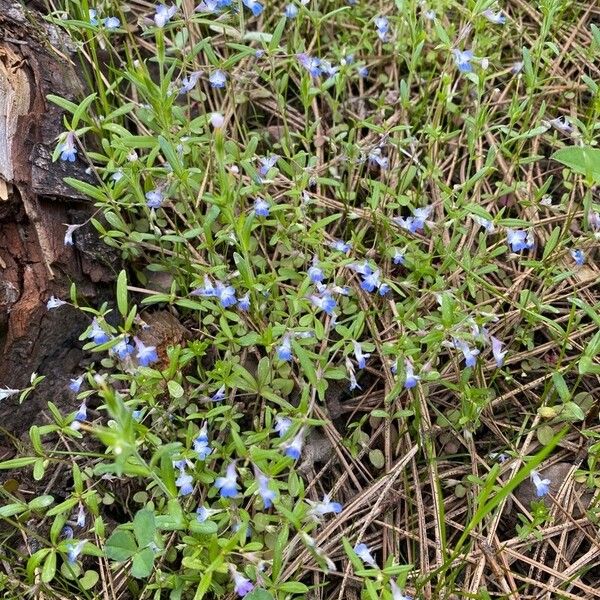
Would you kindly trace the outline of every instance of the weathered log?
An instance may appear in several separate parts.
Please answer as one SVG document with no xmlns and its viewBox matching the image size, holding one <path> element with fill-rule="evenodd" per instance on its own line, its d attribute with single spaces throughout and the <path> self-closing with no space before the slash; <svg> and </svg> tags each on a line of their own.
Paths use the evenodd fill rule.
<svg viewBox="0 0 600 600">
<path fill-rule="evenodd" d="M 43 20 L 39 13 L 7 0 L 0 1 L 0 387 L 19 388 L 26 386 L 33 371 L 47 378 L 34 394 L 20 407 L 16 398 L 4 399 L 0 405 L 0 427 L 13 435 L 20 435 L 45 408 L 49 399 L 59 404 L 68 396 L 65 392 L 69 377 L 74 377 L 82 355 L 77 339 L 87 323 L 79 311 L 68 305 L 48 312 L 46 303 L 50 296 L 68 298 L 71 283 L 75 281 L 81 294 L 91 299 L 98 295 L 98 282 L 109 281 L 114 275 L 105 265 L 99 265 L 75 248 L 64 244 L 66 224 L 84 221 L 93 208 L 87 199 L 68 187 L 63 180 L 66 175 L 86 180 L 87 165 L 79 159 L 74 163 L 52 162 L 51 157 L 63 127 L 61 110 L 46 100 L 50 93 L 76 101 L 83 96 L 83 86 L 78 76 L 73 51 L 60 31 Z"/>
</svg>

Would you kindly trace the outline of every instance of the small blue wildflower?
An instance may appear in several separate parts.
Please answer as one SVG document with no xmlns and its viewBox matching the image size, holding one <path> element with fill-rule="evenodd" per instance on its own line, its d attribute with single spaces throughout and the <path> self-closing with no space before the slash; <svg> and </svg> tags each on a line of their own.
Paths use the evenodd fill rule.
<svg viewBox="0 0 600 600">
<path fill-rule="evenodd" d="M 412 597 L 403 593 L 397 583 L 390 579 L 390 584 L 392 596 L 392 600 L 413 600 Z"/>
<path fill-rule="evenodd" d="M 308 270 L 308 274 L 309 278 L 312 283 L 321 283 L 324 278 L 324 274 L 322 270 L 319 266 L 318 260 L 315 255 L 312 260 L 312 266 Z"/>
<path fill-rule="evenodd" d="M 157 189 L 146 192 L 145 197 L 147 201 L 146 203 L 149 208 L 154 209 L 159 208 L 162 204 L 164 197 L 163 192 Z"/>
<path fill-rule="evenodd" d="M 299 11 L 297 6 L 291 3 L 286 6 L 284 14 L 286 18 L 291 19 L 293 19 L 297 16 Z"/>
<path fill-rule="evenodd" d="M 329 244 L 335 250 L 342 253 L 347 254 L 351 251 L 352 246 L 352 242 L 345 242 L 342 240 L 335 240 Z"/>
<path fill-rule="evenodd" d="M 363 354 L 361 346 L 359 342 L 352 340 L 354 354 L 356 359 L 357 363 L 359 369 L 364 369 L 366 364 L 366 360 L 371 356 L 368 352 Z"/>
<path fill-rule="evenodd" d="M 571 250 L 571 255 L 576 264 L 579 266 L 583 265 L 585 261 L 585 256 L 582 250 L 578 249 L 575 249 Z"/>
<path fill-rule="evenodd" d="M 410 360 L 406 359 L 405 362 L 405 369 L 406 377 L 404 385 L 405 389 L 410 389 L 415 387 L 420 379 L 420 376 L 414 375 L 414 369 L 413 364 Z"/>
<path fill-rule="evenodd" d="M 268 203 L 264 199 L 260 198 L 256 198 L 254 205 L 254 211 L 255 215 L 262 217 L 268 217 L 270 213 L 270 207 Z"/>
<path fill-rule="evenodd" d="M 297 59 L 304 68 L 309 71 L 309 72 L 313 78 L 318 78 L 321 74 L 321 63 L 319 59 L 315 57 L 311 57 L 305 53 L 301 53 L 297 55 Z"/>
<path fill-rule="evenodd" d="M 225 389 L 225 385 L 222 385 L 213 395 L 210 399 L 214 402 L 220 402 L 224 400 L 226 396 Z"/>
<path fill-rule="evenodd" d="M 279 159 L 279 156 L 274 154 L 275 155 L 270 155 L 265 157 L 261 157 L 258 159 L 259 165 L 259 175 L 262 177 L 267 177 L 268 173 L 276 164 Z"/>
<path fill-rule="evenodd" d="M 158 358 L 157 352 L 155 346 L 146 346 L 140 339 L 135 339 L 136 347 L 137 350 L 136 357 L 140 365 L 145 367 L 157 362 Z"/>
<path fill-rule="evenodd" d="M 492 347 L 493 356 L 496 362 L 498 368 L 502 367 L 504 360 L 504 358 L 508 351 L 502 351 L 503 343 L 497 338 L 493 336 L 490 336 L 490 339 Z"/>
<path fill-rule="evenodd" d="M 197 83 L 201 74 L 199 70 L 191 73 L 187 76 L 182 79 L 182 84 L 179 90 L 179 94 L 182 95 L 190 92 L 193 90 Z"/>
<path fill-rule="evenodd" d="M 212 449 L 210 448 L 207 429 L 207 423 L 204 423 L 197 437 L 193 440 L 194 450 L 198 456 L 199 460 L 203 461 L 212 453 Z"/>
<path fill-rule="evenodd" d="M 179 475 L 175 482 L 176 485 L 179 489 L 179 496 L 185 496 L 191 494 L 193 491 L 193 477 L 185 471 L 185 461 L 181 461 L 184 463 L 178 465 L 179 471 Z"/>
<path fill-rule="evenodd" d="M 530 478 L 532 482 L 536 489 L 536 495 L 539 497 L 545 496 L 550 491 L 550 487 L 551 481 L 548 479 L 541 479 L 540 475 L 536 470 L 532 470 L 530 474 Z"/>
<path fill-rule="evenodd" d="M 248 311 L 250 308 L 250 299 L 249 292 L 247 292 L 244 296 L 240 297 L 238 301 L 238 308 L 243 311 Z"/>
<path fill-rule="evenodd" d="M 213 71 L 209 77 L 209 82 L 212 88 L 224 88 L 227 81 L 227 76 L 222 70 L 218 69 Z"/>
<path fill-rule="evenodd" d="M 369 72 L 367 67 L 363 65 L 364 66 L 358 66 L 357 68 L 357 72 L 360 78 L 365 78 L 367 77 Z"/>
<path fill-rule="evenodd" d="M 231 573 L 234 583 L 234 590 L 236 594 L 242 598 L 251 592 L 254 588 L 254 584 L 248 579 L 239 573 L 235 568 L 231 568 Z"/>
<path fill-rule="evenodd" d="M 68 547 L 67 552 L 67 562 L 72 565 L 75 564 L 85 545 L 86 540 L 82 540 L 75 543 L 71 542 Z"/>
<path fill-rule="evenodd" d="M 527 232 L 523 230 L 519 230 L 507 229 L 507 241 L 513 252 L 520 252 L 520 251 L 532 248 L 534 244 L 532 231 Z"/>
<path fill-rule="evenodd" d="M 330 78 L 335 76 L 339 70 L 340 66 L 336 66 L 334 67 L 329 61 L 323 60 L 321 62 L 321 71 L 325 74 Z"/>
<path fill-rule="evenodd" d="M 284 361 L 291 361 L 292 357 L 291 341 L 290 336 L 286 334 L 283 339 L 281 344 L 277 347 L 276 351 L 278 359 Z"/>
<path fill-rule="evenodd" d="M 207 275 L 206 277 L 205 275 L 203 287 L 196 288 L 189 294 L 195 296 L 210 297 L 214 297 L 216 294 L 216 290 L 214 286 L 211 282 Z"/>
<path fill-rule="evenodd" d="M 505 24 L 506 20 L 506 16 L 500 11 L 494 13 L 491 9 L 487 9 L 481 13 L 487 20 L 494 24 Z"/>
<path fill-rule="evenodd" d="M 154 20 L 155 24 L 158 28 L 162 28 L 167 24 L 177 11 L 177 7 L 173 5 L 174 6 L 167 6 L 163 4 L 156 5 L 156 11 L 154 16 Z"/>
<path fill-rule="evenodd" d="M 258 467 L 254 466 L 255 479 L 257 480 L 259 494 L 262 498 L 265 509 L 271 508 L 272 503 L 276 496 L 276 493 L 268 487 L 269 479 Z"/>
<path fill-rule="evenodd" d="M 324 293 L 322 296 L 312 294 L 309 298 L 314 306 L 318 308 L 330 316 L 334 314 L 334 311 L 337 306 L 335 299 L 328 293 Z"/>
<path fill-rule="evenodd" d="M 61 532 L 61 536 L 65 539 L 73 539 L 74 535 L 74 534 L 73 530 L 71 526 L 66 525 L 66 526 L 62 528 Z"/>
<path fill-rule="evenodd" d="M 243 5 L 251 11 L 255 17 L 259 16 L 263 11 L 263 5 L 256 0 L 242 0 Z"/>
<path fill-rule="evenodd" d="M 454 57 L 455 63 L 460 72 L 465 73 L 469 73 L 473 71 L 473 66 L 472 68 L 471 61 L 474 56 L 471 50 L 462 51 L 455 48 L 452 52 Z"/>
<path fill-rule="evenodd" d="M 389 31 L 389 22 L 386 17 L 380 16 L 375 19 L 375 25 L 379 39 L 384 43 L 387 39 Z"/>
<path fill-rule="evenodd" d="M 213 509 L 207 508 L 203 506 L 198 507 L 196 511 L 196 518 L 198 522 L 202 523 L 206 521 L 214 514 L 218 513 L 220 511 Z"/>
<path fill-rule="evenodd" d="M 373 292 L 376 289 L 381 285 L 380 278 L 380 273 L 379 269 L 365 275 L 360 285 L 361 289 L 369 293 Z"/>
<path fill-rule="evenodd" d="M 105 28 L 109 30 L 113 30 L 117 29 L 121 26 L 121 22 L 120 21 L 117 17 L 112 16 L 110 17 L 105 18 L 103 23 Z"/>
<path fill-rule="evenodd" d="M 233 286 L 221 284 L 223 283 L 217 281 L 215 290 L 215 294 L 221 303 L 222 307 L 227 308 L 236 304 L 237 300 Z"/>
<path fill-rule="evenodd" d="M 275 418 L 275 423 L 274 430 L 278 433 L 279 437 L 284 437 L 292 425 L 292 420 L 288 418 L 283 416 L 277 415 Z"/>
<path fill-rule="evenodd" d="M 492 233 L 496 230 L 493 222 L 477 215 L 471 215 L 472 219 L 480 226 L 484 228 L 487 233 Z"/>
<path fill-rule="evenodd" d="M 89 9 L 88 12 L 89 21 L 92 26 L 97 26 L 98 24 L 97 11 L 96 9 Z"/>
<path fill-rule="evenodd" d="M 219 8 L 219 2 L 216 0 L 202 0 L 195 8 L 195 12 L 198 12 L 208 14 L 212 14 L 216 12 Z"/>
<path fill-rule="evenodd" d="M 284 449 L 284 454 L 292 459 L 297 460 L 301 455 L 303 446 L 304 438 L 304 430 L 305 429 L 301 428 L 292 441 L 282 444 L 282 448 Z"/>
<path fill-rule="evenodd" d="M 137 422 L 140 422 L 142 418 L 143 412 L 142 410 L 133 410 L 131 414 L 133 419 Z"/>
<path fill-rule="evenodd" d="M 84 379 L 84 378 L 83 374 L 77 378 L 73 379 L 70 379 L 69 389 L 74 393 L 78 393 L 82 384 Z"/>
<path fill-rule="evenodd" d="M 110 337 L 101 327 L 96 317 L 94 317 L 92 321 L 90 335 L 89 333 L 88 337 L 93 339 L 94 343 L 99 345 L 109 341 Z"/>
<path fill-rule="evenodd" d="M 354 546 L 354 551 L 357 555 L 362 561 L 364 563 L 369 565 L 373 567 L 377 567 L 376 561 L 372 555 L 370 549 L 365 543 L 361 543 Z"/>
<path fill-rule="evenodd" d="M 434 21 L 436 18 L 436 12 L 433 10 L 426 10 L 423 15 L 427 20 Z"/>
<path fill-rule="evenodd" d="M 370 152 L 368 156 L 368 160 L 370 165 L 378 165 L 381 170 L 387 170 L 389 166 L 389 161 L 387 157 L 382 155 L 382 150 L 380 147 L 376 147 Z"/>
<path fill-rule="evenodd" d="M 384 296 L 390 292 L 391 288 L 389 284 L 385 283 L 381 283 L 378 288 L 378 292 L 380 296 Z"/>
<path fill-rule="evenodd" d="M 395 252 L 393 258 L 393 263 L 396 265 L 405 265 L 405 251 L 403 250 L 395 249 Z"/>
<path fill-rule="evenodd" d="M 82 422 L 86 421 L 87 417 L 87 407 L 85 402 L 86 401 L 82 402 L 74 418 L 74 420 L 78 422 Z"/>
<path fill-rule="evenodd" d="M 77 526 L 81 528 L 85 527 L 86 521 L 86 516 L 84 506 L 80 503 L 77 516 L 76 521 Z"/>
<path fill-rule="evenodd" d="M 69 132 L 66 137 L 64 142 L 60 146 L 60 150 L 61 154 L 60 157 L 62 161 L 75 162 L 77 154 L 77 148 L 75 142 L 75 135 L 73 132 Z"/>
<path fill-rule="evenodd" d="M 309 512 L 310 515 L 318 519 L 323 516 L 327 514 L 339 514 L 342 510 L 342 506 L 340 503 L 331 501 L 329 495 L 326 494 L 321 502 L 316 502 L 308 500 L 307 501 L 312 507 Z"/>
<path fill-rule="evenodd" d="M 354 56 L 353 54 L 349 54 L 342 58 L 341 63 L 343 65 L 349 65 L 353 63 L 354 61 Z"/>
<path fill-rule="evenodd" d="M 50 310 L 55 309 L 67 304 L 67 302 L 55 297 L 52 295 L 46 304 L 47 310 Z"/>
<path fill-rule="evenodd" d="M 228 498 L 235 497 L 238 492 L 236 465 L 236 461 L 232 461 L 227 468 L 225 477 L 218 477 L 214 483 L 214 487 L 220 490 L 220 496 L 223 498 Z"/>
<path fill-rule="evenodd" d="M 479 353 L 479 350 L 470 348 L 463 340 L 454 339 L 454 347 L 460 350 L 464 357 L 466 367 L 474 367 L 476 363 L 476 358 Z"/>
<path fill-rule="evenodd" d="M 111 348 L 112 352 L 117 355 L 120 360 L 124 360 L 133 353 L 134 349 L 133 345 L 129 344 L 128 341 L 129 340 L 128 336 L 124 336 L 116 345 Z"/>
</svg>

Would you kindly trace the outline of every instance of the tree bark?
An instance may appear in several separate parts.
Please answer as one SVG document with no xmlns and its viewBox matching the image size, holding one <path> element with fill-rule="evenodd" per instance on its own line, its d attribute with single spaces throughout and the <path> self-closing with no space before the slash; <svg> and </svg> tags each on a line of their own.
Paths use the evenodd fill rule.
<svg viewBox="0 0 600 600">
<path fill-rule="evenodd" d="M 0 401 L 0 431 L 17 436 L 23 433 L 46 407 L 48 399 L 59 405 L 74 401 L 65 391 L 69 377 L 74 377 L 82 357 L 78 337 L 88 324 L 79 311 L 68 305 L 48 311 L 45 304 L 51 295 L 68 300 L 70 284 L 75 281 L 81 297 L 98 300 L 99 283 L 110 281 L 113 275 L 107 267 L 97 264 L 89 255 L 63 243 L 67 224 L 81 222 L 90 216 L 93 207 L 87 199 L 67 186 L 62 179 L 66 176 L 89 180 L 86 164 L 79 159 L 74 163 L 50 160 L 58 137 L 63 130 L 62 110 L 47 101 L 47 94 L 55 94 L 77 102 L 84 93 L 72 52 L 60 31 L 44 21 L 39 13 L 7 0 L 0 1 L 0 387 L 21 388 L 27 385 L 33 372 L 47 376 L 38 390 L 19 407 L 17 396 Z M 87 237 L 93 233 L 88 226 Z"/>
</svg>

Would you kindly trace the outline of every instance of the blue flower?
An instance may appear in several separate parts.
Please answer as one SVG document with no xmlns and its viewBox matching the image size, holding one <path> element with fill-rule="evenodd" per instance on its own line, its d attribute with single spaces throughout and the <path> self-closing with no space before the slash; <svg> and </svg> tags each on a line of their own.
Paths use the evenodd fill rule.
<svg viewBox="0 0 600 600">
<path fill-rule="evenodd" d="M 312 262 L 312 266 L 308 270 L 309 279 L 313 283 L 321 283 L 324 278 L 324 274 L 322 270 L 319 266 L 319 264 L 316 256 L 314 256 Z"/>
<path fill-rule="evenodd" d="M 373 292 L 377 288 L 381 285 L 380 279 L 380 273 L 379 269 L 365 275 L 360 285 L 361 289 L 369 293 Z"/>
<path fill-rule="evenodd" d="M 454 347 L 461 351 L 464 357 L 466 367 L 474 367 L 476 363 L 476 357 L 479 353 L 479 349 L 472 349 L 462 340 L 454 339 Z"/>
<path fill-rule="evenodd" d="M 533 235 L 531 231 L 527 232 L 523 230 L 519 230 L 507 229 L 507 241 L 513 252 L 519 252 L 526 249 L 530 249 L 534 246 Z"/>
<path fill-rule="evenodd" d="M 302 427 L 300 430 L 290 443 L 288 442 L 281 445 L 284 450 L 284 454 L 292 459 L 297 460 L 301 456 L 304 440 L 304 430 Z"/>
<path fill-rule="evenodd" d="M 334 241 L 330 243 L 330 245 L 334 250 L 347 254 L 349 253 L 352 247 L 352 243 L 350 242 L 345 242 L 342 240 L 334 240 Z"/>
<path fill-rule="evenodd" d="M 405 367 L 406 377 L 404 385 L 405 389 L 410 389 L 415 387 L 420 379 L 420 376 L 415 375 L 413 365 L 410 360 L 406 359 L 405 362 Z"/>
<path fill-rule="evenodd" d="M 190 74 L 182 79 L 182 84 L 179 90 L 180 95 L 191 92 L 196 85 L 199 79 L 200 75 L 200 71 L 195 71 Z"/>
<path fill-rule="evenodd" d="M 258 490 L 263 502 L 265 509 L 271 508 L 272 503 L 277 494 L 268 487 L 269 479 L 258 467 L 254 466 L 255 478 L 257 482 L 258 486 Z"/>
<path fill-rule="evenodd" d="M 74 379 L 70 379 L 69 389 L 75 393 L 78 393 L 82 384 L 84 379 L 84 378 L 83 374 L 77 378 Z"/>
<path fill-rule="evenodd" d="M 334 67 L 329 61 L 323 60 L 322 60 L 320 65 L 322 73 L 324 73 L 330 78 L 335 76 L 339 70 L 340 66 L 336 66 Z"/>
<path fill-rule="evenodd" d="M 197 453 L 199 460 L 204 460 L 212 453 L 212 449 L 210 448 L 207 429 L 207 423 L 204 423 L 202 426 L 198 435 L 194 440 L 194 451 Z"/>
<path fill-rule="evenodd" d="M 357 72 L 360 78 L 365 78 L 367 77 L 369 72 L 367 67 L 363 65 L 364 66 L 358 66 L 357 68 Z"/>
<path fill-rule="evenodd" d="M 158 357 L 155 346 L 146 346 L 141 340 L 135 339 L 137 351 L 136 357 L 140 366 L 148 366 L 158 361 Z"/>
<path fill-rule="evenodd" d="M 292 420 L 288 418 L 283 416 L 277 415 L 275 418 L 275 425 L 274 430 L 278 433 L 279 437 L 284 437 L 292 425 Z"/>
<path fill-rule="evenodd" d="M 224 400 L 226 396 L 225 391 L 225 385 L 222 385 L 213 395 L 210 399 L 214 402 L 220 402 Z"/>
<path fill-rule="evenodd" d="M 213 509 L 207 508 L 204 506 L 199 506 L 196 511 L 196 518 L 198 522 L 203 523 L 214 514 L 218 513 L 220 511 Z"/>
<path fill-rule="evenodd" d="M 370 354 L 363 354 L 361 346 L 356 340 L 352 340 L 353 348 L 355 357 L 357 361 L 358 366 L 359 370 L 365 368 L 366 361 L 370 356 Z"/>
<path fill-rule="evenodd" d="M 147 201 L 146 203 L 149 208 L 154 209 L 159 208 L 162 204 L 164 197 L 163 192 L 157 189 L 146 192 L 145 197 Z"/>
<path fill-rule="evenodd" d="M 301 53 L 297 55 L 297 59 L 304 68 L 309 71 L 309 72 L 313 78 L 318 78 L 321 74 L 321 61 L 315 57 L 311 57 L 305 53 Z"/>
<path fill-rule="evenodd" d="M 390 580 L 390 584 L 392 595 L 392 600 L 413 600 L 412 596 L 406 595 L 402 592 L 400 587 L 392 580 Z"/>
<path fill-rule="evenodd" d="M 81 553 L 86 542 L 86 540 L 82 540 L 75 543 L 71 542 L 68 547 L 67 552 L 67 562 L 72 565 L 76 563 L 78 557 Z"/>
<path fill-rule="evenodd" d="M 532 482 L 536 489 L 536 495 L 539 497 L 545 496 L 550 491 L 550 487 L 551 481 L 548 479 L 541 479 L 540 475 L 536 470 L 532 470 L 530 474 L 530 478 Z"/>
<path fill-rule="evenodd" d="M 497 24 L 505 24 L 506 20 L 506 16 L 500 11 L 494 13 L 491 9 L 487 9 L 481 13 L 486 19 L 492 23 Z"/>
<path fill-rule="evenodd" d="M 375 19 L 375 25 L 377 32 L 378 36 L 382 42 L 385 42 L 387 39 L 389 31 L 389 22 L 386 17 L 380 16 Z"/>
<path fill-rule="evenodd" d="M 373 567 L 377 567 L 376 561 L 372 555 L 370 549 L 365 543 L 361 543 L 354 546 L 354 551 L 357 555 L 362 561 L 364 563 L 369 565 Z"/>
<path fill-rule="evenodd" d="M 375 165 L 375 164 L 379 166 L 381 170 L 386 170 L 389 166 L 389 161 L 387 157 L 382 155 L 382 150 L 380 147 L 376 147 L 370 152 L 368 156 L 368 160 L 370 165 Z"/>
<path fill-rule="evenodd" d="M 225 285 L 220 282 L 217 282 L 215 290 L 215 294 L 218 298 L 222 306 L 222 307 L 226 308 L 235 305 L 237 301 L 235 294 L 235 289 L 231 286 Z"/>
<path fill-rule="evenodd" d="M 342 510 L 342 506 L 340 503 L 331 501 L 329 495 L 326 494 L 321 502 L 315 502 L 310 500 L 306 500 L 312 507 L 309 512 L 310 515 L 318 519 L 323 516 L 327 514 L 339 514 Z"/>
<path fill-rule="evenodd" d="M 104 27 L 109 30 L 113 30 L 118 28 L 122 25 L 121 24 L 120 20 L 116 17 L 110 17 L 104 18 Z"/>
<path fill-rule="evenodd" d="M 403 250 L 396 249 L 393 258 L 393 263 L 396 265 L 405 265 L 405 251 Z"/>
<path fill-rule="evenodd" d="M 98 321 L 95 316 L 92 321 L 90 335 L 89 333 L 88 337 L 93 339 L 94 343 L 99 345 L 109 341 L 110 337 L 100 326 Z"/>
<path fill-rule="evenodd" d="M 242 0 L 242 2 L 247 8 L 251 10 L 251 11 L 255 17 L 259 16 L 263 11 L 263 5 L 257 1 L 255 0 Z"/>
<path fill-rule="evenodd" d="M 234 582 L 234 591 L 238 596 L 243 597 L 250 593 L 254 588 L 254 584 L 248 579 L 239 573 L 235 568 L 236 567 L 231 566 L 230 568 L 232 577 Z"/>
<path fill-rule="evenodd" d="M 179 490 L 179 495 L 184 496 L 191 494 L 193 491 L 193 477 L 185 471 L 185 461 L 180 461 L 184 464 L 178 464 L 179 472 L 179 476 L 176 480 L 175 483 Z"/>
<path fill-rule="evenodd" d="M 487 219 L 481 217 L 477 215 L 471 215 L 472 219 L 479 225 L 485 229 L 487 233 L 492 233 L 496 230 L 493 222 Z"/>
<path fill-rule="evenodd" d="M 492 345 L 493 356 L 496 362 L 498 368 L 502 367 L 504 360 L 505 355 L 507 354 L 507 351 L 502 351 L 503 343 L 497 338 L 493 336 L 490 336 L 490 340 Z"/>
<path fill-rule="evenodd" d="M 195 11 L 198 12 L 209 14 L 215 13 L 219 8 L 219 4 L 218 0 L 203 0 L 195 7 Z"/>
<path fill-rule="evenodd" d="M 279 155 L 269 155 L 269 156 L 258 158 L 259 166 L 259 175 L 262 177 L 267 177 L 268 173 L 276 164 L 279 158 Z"/>
<path fill-rule="evenodd" d="M 87 418 L 87 407 L 85 402 L 86 401 L 82 402 L 74 418 L 75 421 L 80 422 L 84 422 Z"/>
<path fill-rule="evenodd" d="M 474 56 L 471 50 L 462 51 L 455 48 L 452 52 L 454 57 L 455 63 L 460 72 L 465 73 L 469 73 L 473 71 L 473 66 L 472 68 L 471 61 Z"/>
<path fill-rule="evenodd" d="M 250 308 L 251 303 L 250 302 L 249 292 L 248 292 L 238 300 L 238 308 L 243 311 L 248 311 Z"/>
<path fill-rule="evenodd" d="M 98 25 L 97 13 L 97 9 L 89 9 L 88 12 L 89 21 L 92 26 L 94 26 Z"/>
<path fill-rule="evenodd" d="M 86 516 L 84 506 L 80 503 L 76 521 L 77 526 L 81 528 L 85 527 L 86 521 Z"/>
<path fill-rule="evenodd" d="M 213 71 L 209 77 L 209 81 L 210 85 L 214 88 L 224 88 L 227 81 L 227 76 L 222 70 L 218 69 Z"/>
<path fill-rule="evenodd" d="M 299 11 L 296 5 L 290 3 L 286 6 L 284 14 L 286 18 L 291 19 L 293 19 L 297 16 Z"/>
<path fill-rule="evenodd" d="M 268 217 L 270 213 L 270 206 L 265 200 L 261 198 L 257 198 L 254 203 L 254 211 L 255 215 L 262 217 Z"/>
<path fill-rule="evenodd" d="M 134 349 L 133 345 L 129 344 L 128 341 L 129 340 L 128 336 L 124 336 L 116 345 L 111 348 L 111 351 L 117 355 L 119 359 L 124 360 L 133 353 Z"/>
<path fill-rule="evenodd" d="M 578 249 L 575 249 L 571 250 L 571 255 L 576 264 L 580 266 L 584 264 L 585 260 L 585 256 L 582 250 Z"/>
<path fill-rule="evenodd" d="M 156 6 L 156 12 L 154 16 L 154 21 L 157 27 L 162 28 L 167 24 L 177 11 L 177 6 L 168 6 L 161 4 Z"/>
<path fill-rule="evenodd" d="M 77 154 L 77 148 L 75 144 L 75 135 L 73 132 L 69 132 L 66 137 L 64 142 L 60 146 L 60 150 L 61 154 L 60 156 L 61 160 L 69 162 L 75 162 Z"/>
<path fill-rule="evenodd" d="M 314 306 L 323 311 L 328 315 L 333 315 L 337 304 L 335 300 L 332 295 L 327 292 L 322 295 L 318 295 L 312 294 L 309 298 Z"/>
<path fill-rule="evenodd" d="M 292 357 L 291 341 L 290 337 L 287 333 L 283 339 L 281 344 L 276 349 L 277 356 L 279 360 L 286 361 L 291 361 Z"/>
<path fill-rule="evenodd" d="M 50 310 L 55 309 L 67 304 L 67 302 L 55 297 L 52 295 L 46 304 L 47 310 Z"/>
<path fill-rule="evenodd" d="M 229 498 L 234 497 L 238 494 L 238 489 L 236 467 L 236 462 L 232 461 L 227 468 L 225 477 L 218 477 L 213 486 L 218 489 L 222 498 Z"/>
</svg>

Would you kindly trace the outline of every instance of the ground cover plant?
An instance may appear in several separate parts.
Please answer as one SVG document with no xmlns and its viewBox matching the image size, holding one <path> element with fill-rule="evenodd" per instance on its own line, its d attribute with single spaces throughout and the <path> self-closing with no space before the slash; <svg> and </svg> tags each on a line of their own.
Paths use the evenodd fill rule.
<svg viewBox="0 0 600 600">
<path fill-rule="evenodd" d="M 77 103 L 50 96 L 66 113 L 54 160 L 87 164 L 90 181 L 67 178 L 67 183 L 93 200 L 96 210 L 90 223 L 115 256 L 114 302 L 91 307 L 73 285 L 70 298 L 48 298 L 49 312 L 73 304 L 90 317 L 80 339 L 89 356 L 61 398 L 49 398 L 49 411 L 0 466 L 12 479 L 3 488 L 0 590 L 10 599 L 31 591 L 38 598 L 313 599 L 500 598 L 594 598 L 600 595 L 598 374 L 600 349 L 598 274 L 600 153 L 596 147 L 599 110 L 600 9 L 594 3 L 557 0 L 344 2 L 311 0 L 286 3 L 225 0 L 174 3 L 50 0 L 47 20 L 68 34 L 78 51 L 89 95 Z M 65 224 L 65 243 L 77 245 L 84 223 Z M 32 374 L 31 389 L 0 391 L 0 397 L 28 393 L 46 374 Z"/>
</svg>

